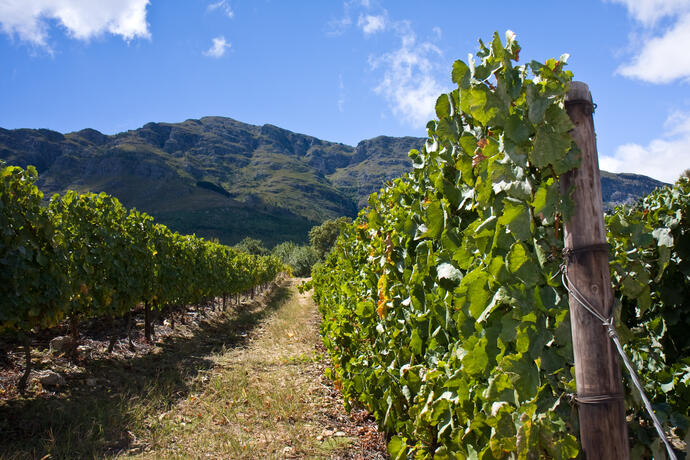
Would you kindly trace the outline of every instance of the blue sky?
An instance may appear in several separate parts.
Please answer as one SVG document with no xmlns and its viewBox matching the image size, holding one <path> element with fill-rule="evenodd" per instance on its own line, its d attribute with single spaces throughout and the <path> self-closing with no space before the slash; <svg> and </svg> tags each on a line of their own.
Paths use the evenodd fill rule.
<svg viewBox="0 0 690 460">
<path fill-rule="evenodd" d="M 477 51 L 477 38 L 489 39 L 494 31 L 514 30 L 522 47 L 521 60 L 542 60 L 570 53 L 569 67 L 577 79 L 588 83 L 598 106 L 595 119 L 602 170 L 645 174 L 670 183 L 690 166 L 690 52 L 690 0 L 582 0 L 576 3 L 561 1 L 468 1 L 285 0 L 0 0 L 0 128 L 46 128 L 67 132 L 89 127 L 110 134 L 139 127 L 150 121 L 176 122 L 208 115 L 226 116 L 252 124 L 268 123 L 328 140 L 351 144 L 377 135 L 424 136 L 426 121 L 433 117 L 433 102 L 441 92 L 451 89 L 450 70 L 453 62 Z"/>
</svg>

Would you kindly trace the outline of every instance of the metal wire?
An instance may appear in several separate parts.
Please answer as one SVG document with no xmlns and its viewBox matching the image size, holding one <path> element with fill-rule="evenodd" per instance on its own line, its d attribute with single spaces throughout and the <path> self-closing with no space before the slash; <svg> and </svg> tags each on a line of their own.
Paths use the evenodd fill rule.
<svg viewBox="0 0 690 460">
<path fill-rule="evenodd" d="M 613 341 L 620 356 L 631 378 L 633 384 L 640 394 L 647 412 L 652 420 L 655 428 L 659 436 L 664 443 L 670 460 L 678 460 L 664 432 L 660 422 L 654 412 L 652 406 L 634 369 L 620 342 L 618 335 L 615 328 L 614 317 L 606 318 L 595 308 L 570 280 L 567 275 L 567 265 L 562 265 L 560 270 L 562 275 L 562 281 L 563 285 L 570 295 L 591 314 L 601 321 L 604 326 L 607 330 L 609 338 Z"/>
<path fill-rule="evenodd" d="M 599 404 L 614 401 L 621 400 L 625 399 L 624 398 L 623 394 L 603 394 L 599 395 L 588 395 L 584 396 L 580 395 L 576 395 L 574 398 L 575 401 L 581 404 Z"/>
</svg>

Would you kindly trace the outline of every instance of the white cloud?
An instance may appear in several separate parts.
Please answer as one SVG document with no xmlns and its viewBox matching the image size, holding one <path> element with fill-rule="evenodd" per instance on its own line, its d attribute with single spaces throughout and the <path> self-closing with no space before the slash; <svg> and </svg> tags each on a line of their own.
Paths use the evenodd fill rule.
<svg viewBox="0 0 690 460">
<path fill-rule="evenodd" d="M 623 65 L 618 69 L 618 73 L 629 78 L 634 78 L 653 83 L 668 83 L 678 80 L 685 80 L 690 79 L 690 54 L 686 49 L 690 39 L 690 12 L 680 17 L 672 28 L 666 30 L 662 36 L 654 37 L 646 41 L 639 52 L 630 63 Z"/>
<path fill-rule="evenodd" d="M 352 10 L 361 9 L 370 10 L 372 7 L 370 0 L 348 0 L 343 3 L 343 16 L 339 18 L 330 20 L 327 24 L 326 29 L 327 35 L 334 36 L 340 36 L 353 24 L 352 15 Z M 361 14 L 357 25 L 361 27 L 360 23 L 363 19 Z"/>
<path fill-rule="evenodd" d="M 342 17 L 337 19 L 333 19 L 328 22 L 326 28 L 326 33 L 331 36 L 339 36 L 343 34 L 349 27 L 352 23 L 351 12 L 353 5 L 354 0 L 344 2 L 343 6 L 344 12 Z"/>
<path fill-rule="evenodd" d="M 220 0 L 208 5 L 207 9 L 210 11 L 220 10 L 229 18 L 234 18 L 234 12 L 229 4 L 226 0 Z"/>
<path fill-rule="evenodd" d="M 408 20 L 391 20 L 386 9 L 381 7 L 379 1 L 363 0 L 348 0 L 343 3 L 344 12 L 342 17 L 328 22 L 326 32 L 330 35 L 341 35 L 353 25 L 353 17 L 358 18 L 355 25 L 366 36 L 377 34 L 394 34 L 400 42 L 399 48 L 384 54 L 369 56 L 369 66 L 378 81 L 372 90 L 386 101 L 392 113 L 402 122 L 416 128 L 424 127 L 429 120 L 435 116 L 434 109 L 436 99 L 446 88 L 438 82 L 437 76 L 443 72 L 439 65 L 442 60 L 442 52 L 431 42 L 441 38 L 442 30 L 438 27 L 432 28 L 433 36 L 431 41 L 419 41 Z M 342 111 L 345 102 L 342 87 L 337 107 Z"/>
<path fill-rule="evenodd" d="M 387 99 L 393 113 L 407 123 L 416 128 L 423 127 L 429 119 L 434 118 L 434 108 L 437 97 L 446 89 L 436 79 L 440 58 L 442 54 L 438 47 L 429 42 L 418 43 L 415 35 L 412 31 L 408 22 L 400 22 L 395 25 L 401 40 L 401 45 L 399 49 L 377 57 L 372 56 L 369 60 L 372 70 L 383 68 L 383 78 L 373 91 Z"/>
<path fill-rule="evenodd" d="M 679 111 L 675 111 L 668 117 L 665 123 L 665 127 L 669 129 L 668 135 L 681 135 L 685 133 L 690 133 L 690 113 L 686 113 Z"/>
<path fill-rule="evenodd" d="M 127 41 L 137 38 L 151 38 L 146 17 L 149 0 L 1 0 L 0 5 L 0 30 L 11 36 L 49 50 L 48 35 L 51 21 L 55 21 L 65 28 L 68 34 L 76 39 L 85 40 L 107 33 L 120 36 Z"/>
<path fill-rule="evenodd" d="M 432 28 L 432 32 L 433 32 L 435 37 L 437 40 L 441 40 L 442 38 L 442 30 L 440 27 L 436 26 Z"/>
<path fill-rule="evenodd" d="M 690 40 L 690 0 L 610 0 L 624 5 L 632 17 L 642 25 L 644 29 L 633 34 L 630 46 L 635 52 L 630 61 L 620 66 L 616 72 L 626 77 L 637 79 L 656 84 L 668 83 L 678 80 L 690 80 L 690 55 L 685 49 Z M 660 26 L 656 26 L 661 18 L 670 18 Z"/>
<path fill-rule="evenodd" d="M 643 174 L 668 183 L 673 183 L 686 169 L 690 168 L 690 113 L 674 112 L 667 120 L 665 124 L 667 132 L 662 138 L 652 140 L 647 146 L 632 143 L 623 145 L 617 148 L 614 156 L 602 156 L 599 160 L 601 169 L 607 171 Z"/>
<path fill-rule="evenodd" d="M 386 24 L 386 20 L 384 15 L 360 15 L 357 26 L 360 27 L 365 35 L 370 35 L 380 31 L 384 31 Z"/>
<path fill-rule="evenodd" d="M 211 47 L 207 50 L 202 53 L 208 57 L 218 58 L 222 57 L 225 53 L 227 49 L 231 48 L 231 43 L 227 42 L 224 36 L 218 36 L 220 37 L 213 38 Z"/>
<path fill-rule="evenodd" d="M 352 20 L 349 16 L 345 16 L 339 19 L 334 19 L 328 22 L 326 31 L 327 35 L 332 36 L 339 36 L 343 34 L 348 27 L 352 24 Z"/>
<path fill-rule="evenodd" d="M 624 5 L 628 10 L 631 16 L 646 26 L 653 26 L 658 20 L 668 16 L 673 16 L 684 13 L 690 10 L 690 0 L 610 0 L 614 3 L 618 3 Z"/>
</svg>

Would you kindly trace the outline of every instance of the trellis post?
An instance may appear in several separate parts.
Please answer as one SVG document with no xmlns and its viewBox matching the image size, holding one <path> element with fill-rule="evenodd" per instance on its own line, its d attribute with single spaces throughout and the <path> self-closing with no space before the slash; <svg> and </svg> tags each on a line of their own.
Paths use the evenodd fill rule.
<svg viewBox="0 0 690 460">
<path fill-rule="evenodd" d="M 597 306 L 603 317 L 610 318 L 613 312 L 613 293 L 610 277 L 603 210 L 601 186 L 593 118 L 594 107 L 588 86 L 582 82 L 572 82 L 566 98 L 566 109 L 575 127 L 571 134 L 581 152 L 581 164 L 579 168 L 563 175 L 560 184 L 562 193 L 572 192 L 574 211 L 570 219 L 564 223 L 564 234 L 567 259 L 567 272 L 572 288 L 577 289 L 593 306 Z M 629 449 L 620 365 L 615 347 L 601 321 L 581 306 L 571 293 L 569 303 L 575 366 L 575 373 L 581 443 L 587 459 L 629 459 Z"/>
</svg>

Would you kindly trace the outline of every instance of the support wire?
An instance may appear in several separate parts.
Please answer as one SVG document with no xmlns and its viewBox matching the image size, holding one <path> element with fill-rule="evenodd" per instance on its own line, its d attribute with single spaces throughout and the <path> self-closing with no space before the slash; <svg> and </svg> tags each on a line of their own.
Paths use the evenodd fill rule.
<svg viewBox="0 0 690 460">
<path fill-rule="evenodd" d="M 622 346 L 615 328 L 614 317 L 606 318 L 594 307 L 569 279 L 567 273 L 567 267 L 564 263 L 560 269 L 562 276 L 561 280 L 563 285 L 570 295 L 573 298 L 592 315 L 602 322 L 603 326 L 607 329 L 608 335 L 615 345 L 618 352 L 630 376 L 634 386 L 638 391 L 644 404 L 646 410 L 653 422 L 655 428 L 666 448 L 670 460 L 678 460 L 664 432 L 660 422 L 654 412 L 651 404 L 635 371 L 629 359 Z"/>
</svg>

